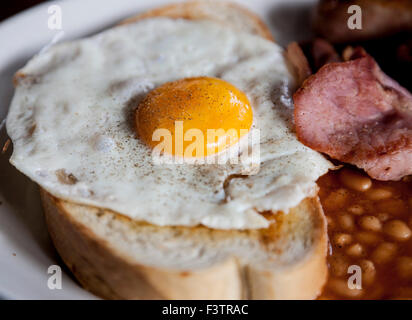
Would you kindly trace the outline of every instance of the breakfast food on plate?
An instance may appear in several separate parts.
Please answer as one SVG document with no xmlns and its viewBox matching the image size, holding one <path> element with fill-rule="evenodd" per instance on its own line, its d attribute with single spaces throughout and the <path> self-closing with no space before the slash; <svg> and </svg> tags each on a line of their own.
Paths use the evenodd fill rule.
<svg viewBox="0 0 412 320">
<path fill-rule="evenodd" d="M 341 58 L 331 43 L 324 39 L 320 38 L 314 38 L 313 40 L 304 42 L 300 44 L 301 50 L 302 50 L 312 72 L 317 72 L 320 68 L 326 64 L 334 62 L 340 62 Z"/>
<path fill-rule="evenodd" d="M 315 21 L 315 29 L 320 35 L 334 43 L 340 43 L 357 41 L 391 35 L 401 31 L 407 30 L 412 31 L 412 2 L 409 0 L 321 0 L 317 7 Z M 352 30 L 348 28 L 348 17 L 355 11 L 348 12 L 348 8 L 353 5 L 358 6 L 361 10 L 361 18 L 362 22 L 361 29 Z"/>
<path fill-rule="evenodd" d="M 403 177 L 412 174 L 412 95 L 404 88 L 383 73 L 372 57 L 360 49 L 356 49 L 351 55 L 349 61 L 328 64 L 323 67 L 314 75 L 307 79 L 303 85 L 294 95 L 296 132 L 299 140 L 313 149 L 323 152 L 338 160 L 355 165 L 363 169 L 373 178 L 380 180 L 399 180 Z"/>
<path fill-rule="evenodd" d="M 288 60 L 289 68 L 294 76 L 296 82 L 298 86 L 301 86 L 305 79 L 311 75 L 312 71 L 308 60 L 305 56 L 304 52 L 302 50 L 301 46 L 296 42 L 291 42 L 287 47 L 285 53 L 286 60 Z"/>
<path fill-rule="evenodd" d="M 317 150 L 323 149 L 332 156 L 365 168 L 369 174 L 341 162 L 343 168 L 337 171 L 331 171 L 318 180 L 320 199 L 328 221 L 328 231 L 330 242 L 330 251 L 328 256 L 329 278 L 319 299 L 412 299 L 412 189 L 410 151 L 412 147 L 411 132 L 411 93 L 404 88 L 412 90 L 408 76 L 411 63 L 409 46 L 410 32 L 410 18 L 405 25 L 405 17 L 410 14 L 410 1 L 366 1 L 320 1 L 316 23 L 318 36 L 323 36 L 327 39 L 316 38 L 303 44 L 303 50 L 315 75 L 309 78 L 295 95 L 295 120 L 299 139 Z M 345 27 L 349 16 L 348 9 L 353 4 L 361 5 L 364 30 L 351 30 Z M 361 272 L 361 289 L 351 289 L 347 284 L 355 272 L 355 267 Z M 382 181 L 371 179 L 370 175 L 382 180 L 399 180 L 395 181 Z M 342 156 L 344 148 L 352 150 Z"/>
<path fill-rule="evenodd" d="M 328 257 L 329 279 L 319 299 L 412 299 L 412 220 L 411 214 L 412 204 L 412 183 L 407 179 L 403 181 L 382 181 L 372 180 L 365 173 L 346 167 L 338 171 L 332 171 L 320 178 L 318 182 L 320 189 L 319 195 L 328 221 L 328 230 L 331 251 Z M 349 278 L 354 275 L 354 268 L 348 273 L 350 266 L 360 268 L 362 289 L 352 289 L 347 285 Z"/>
<path fill-rule="evenodd" d="M 284 50 L 275 43 L 268 28 L 255 14 L 237 5 L 221 1 L 195 1 L 163 6 L 124 20 L 117 26 L 89 38 L 55 45 L 30 60 L 15 76 L 15 93 L 7 119 L 7 131 L 13 143 L 12 164 L 39 185 L 49 232 L 59 254 L 82 285 L 96 295 L 110 299 L 326 299 L 404 299 L 412 296 L 412 94 L 389 76 L 400 74 L 372 57 L 383 57 L 380 46 L 365 44 L 365 48 L 380 49 L 371 54 L 357 45 L 355 49 L 345 43 L 410 29 L 411 8 L 408 1 L 360 1 L 320 1 L 316 21 L 318 35 L 325 35 L 303 44 L 293 42 Z M 351 4 L 360 5 L 368 18 L 361 33 L 338 27 Z M 399 41 L 388 40 L 403 65 L 410 63 L 410 47 L 402 35 Z M 350 289 L 347 279 L 356 265 L 361 269 L 362 288 Z"/>
<path fill-rule="evenodd" d="M 221 2 L 187 3 L 161 8 L 128 20 L 123 24 L 92 37 L 56 45 L 33 58 L 15 77 L 16 89 L 7 120 L 7 130 L 13 142 L 12 164 L 41 186 L 41 193 L 50 234 L 62 258 L 84 287 L 104 298 L 256 299 L 315 298 L 320 292 L 327 276 L 326 256 L 327 240 L 325 219 L 318 198 L 316 180 L 334 166 L 324 156 L 300 143 L 294 134 L 292 94 L 299 80 L 294 78 L 281 48 L 272 41 L 264 24 L 245 9 Z M 185 153 L 189 146 L 176 138 L 196 129 L 197 134 L 208 136 L 208 129 L 222 129 L 223 135 Z M 158 145 L 153 143 L 158 129 L 166 130 L 174 137 L 159 158 L 165 162 L 155 163 L 153 155 Z M 257 149 L 259 158 L 243 156 Z M 224 162 L 216 162 L 223 155 Z"/>
<path fill-rule="evenodd" d="M 85 288 L 102 297 L 111 299 L 312 299 L 319 295 L 326 279 L 327 269 L 325 258 L 327 246 L 326 224 L 319 201 L 315 198 L 307 199 L 286 214 L 277 214 L 269 228 L 245 230 L 220 230 L 203 227 L 159 227 L 152 224 L 135 221 L 111 211 L 89 206 L 80 205 L 54 197 L 43 190 L 42 196 L 48 227 L 55 246 L 65 262 L 79 281 Z"/>
<path fill-rule="evenodd" d="M 384 72 L 410 91 L 412 91 L 412 83 L 409 76 L 412 69 L 412 57 L 411 52 L 412 44 L 411 40 L 412 26 L 412 2 L 409 0 L 392 0 L 388 1 L 384 0 L 328 0 L 319 2 L 314 21 L 316 35 L 333 43 L 339 52 L 349 45 L 354 47 L 361 46 L 375 59 Z M 351 30 L 348 26 L 348 20 L 355 16 L 347 10 L 353 5 L 358 5 L 362 14 L 357 16 L 357 21 L 362 23 L 361 29 L 357 29 Z M 310 57 L 311 53 L 305 49 L 305 53 Z"/>
</svg>

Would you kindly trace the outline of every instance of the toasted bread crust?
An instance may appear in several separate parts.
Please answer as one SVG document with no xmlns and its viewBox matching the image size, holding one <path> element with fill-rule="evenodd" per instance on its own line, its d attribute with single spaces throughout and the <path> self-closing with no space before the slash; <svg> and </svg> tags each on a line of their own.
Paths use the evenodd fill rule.
<svg viewBox="0 0 412 320">
<path fill-rule="evenodd" d="M 84 288 L 101 297 L 107 299 L 216 299 L 223 297 L 230 299 L 238 299 L 242 298 L 238 267 L 235 260 L 228 261 L 222 265 L 204 271 L 190 272 L 179 270 L 163 270 L 142 265 L 134 264 L 120 256 L 109 242 L 98 236 L 87 226 L 77 219 L 73 212 L 65 210 L 65 201 L 55 198 L 42 189 L 41 194 L 48 229 L 54 244 L 60 256 Z M 112 218 L 133 228 L 133 222 L 109 211 L 105 211 Z M 207 283 L 213 283 L 213 289 L 206 293 L 201 288 Z M 229 280 L 230 286 L 222 285 Z"/>
<path fill-rule="evenodd" d="M 230 231 L 201 228 L 176 227 L 181 230 L 173 238 L 173 242 L 184 241 L 186 237 L 202 237 L 205 232 L 213 238 L 230 237 L 256 237 L 263 247 L 270 242 L 283 243 L 283 234 L 303 215 L 307 215 L 312 224 L 311 233 L 313 243 L 304 256 L 299 257 L 293 264 L 269 270 L 252 264 L 241 264 L 237 256 L 229 256 L 220 263 L 200 270 L 168 269 L 157 268 L 141 264 L 126 256 L 117 249 L 117 244 L 98 234 L 96 225 L 90 226 L 85 223 L 84 216 L 93 215 L 98 225 L 99 215 L 105 215 L 110 220 L 123 228 L 135 232 L 145 232 L 142 224 L 110 211 L 78 205 L 56 198 L 41 188 L 41 196 L 48 228 L 55 247 L 64 261 L 85 289 L 101 297 L 108 299 L 284 299 L 313 299 L 319 294 L 326 280 L 327 275 L 326 258 L 327 245 L 326 224 L 322 209 L 317 198 L 305 200 L 271 228 L 265 230 L 243 231 L 234 230 Z M 268 250 L 268 259 L 274 259 L 282 253 Z M 154 227 L 160 232 L 171 227 Z M 217 245 L 218 241 L 211 246 Z"/>
<path fill-rule="evenodd" d="M 188 2 L 171 4 L 142 13 L 124 20 L 119 23 L 120 25 L 134 23 L 144 19 L 156 17 L 167 17 L 175 19 L 199 20 L 203 19 L 212 20 L 236 28 L 237 26 L 230 25 L 233 22 L 227 20 L 223 21 L 219 16 L 215 14 L 219 10 L 229 10 L 234 12 L 243 18 L 242 27 L 249 32 L 260 36 L 271 41 L 275 41 L 269 29 L 263 21 L 256 15 L 243 7 L 233 3 L 218 1 L 190 1 Z"/>
</svg>

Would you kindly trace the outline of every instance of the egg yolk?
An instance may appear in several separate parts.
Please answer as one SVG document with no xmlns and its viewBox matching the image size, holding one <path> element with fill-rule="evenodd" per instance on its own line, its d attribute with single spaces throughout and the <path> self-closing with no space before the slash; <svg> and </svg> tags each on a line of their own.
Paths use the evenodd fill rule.
<svg viewBox="0 0 412 320">
<path fill-rule="evenodd" d="M 199 158 L 218 153 L 237 143 L 242 136 L 248 133 L 251 127 L 253 119 L 253 113 L 247 96 L 231 84 L 221 79 L 206 77 L 198 77 L 194 78 L 188 78 L 166 83 L 149 92 L 137 108 L 135 116 L 137 133 L 140 139 L 151 148 L 161 148 L 159 151 L 179 156 Z"/>
</svg>

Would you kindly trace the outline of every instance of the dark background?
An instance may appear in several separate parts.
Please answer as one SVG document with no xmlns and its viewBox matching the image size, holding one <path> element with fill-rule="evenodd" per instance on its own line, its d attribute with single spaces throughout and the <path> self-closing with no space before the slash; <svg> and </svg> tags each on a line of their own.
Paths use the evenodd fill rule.
<svg viewBox="0 0 412 320">
<path fill-rule="evenodd" d="M 35 5 L 46 1 L 42 0 L 14 0 L 16 1 L 10 0 L 2 0 L 0 6 L 0 21 L 2 21 L 7 18 L 17 13 Z"/>
</svg>

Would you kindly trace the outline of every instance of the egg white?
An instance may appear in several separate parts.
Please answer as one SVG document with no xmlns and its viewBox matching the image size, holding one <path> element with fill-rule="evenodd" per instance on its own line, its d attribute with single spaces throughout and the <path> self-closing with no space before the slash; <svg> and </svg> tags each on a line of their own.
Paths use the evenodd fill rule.
<svg viewBox="0 0 412 320">
<path fill-rule="evenodd" d="M 53 195 L 76 202 L 111 209 L 134 219 L 160 225 L 204 225 L 212 228 L 231 229 L 250 229 L 267 227 L 269 222 L 258 212 L 271 210 L 286 212 L 306 197 L 314 195 L 317 178 L 327 172 L 331 165 L 323 156 L 301 144 L 293 133 L 291 93 L 294 89 L 294 83 L 279 46 L 260 37 L 234 31 L 209 21 L 193 21 L 152 18 L 138 23 L 114 28 L 87 39 L 59 44 L 34 57 L 20 72 L 25 75 L 18 83 L 7 120 L 7 130 L 13 142 L 14 148 L 11 163 Z M 151 156 L 151 150 L 137 138 L 133 126 L 133 112 L 139 101 L 152 89 L 166 82 L 192 76 L 209 76 L 224 79 L 246 93 L 252 105 L 254 118 L 252 127 L 260 131 L 260 157 L 259 170 L 256 174 L 240 177 L 252 163 L 227 164 L 155 164 Z"/>
</svg>

